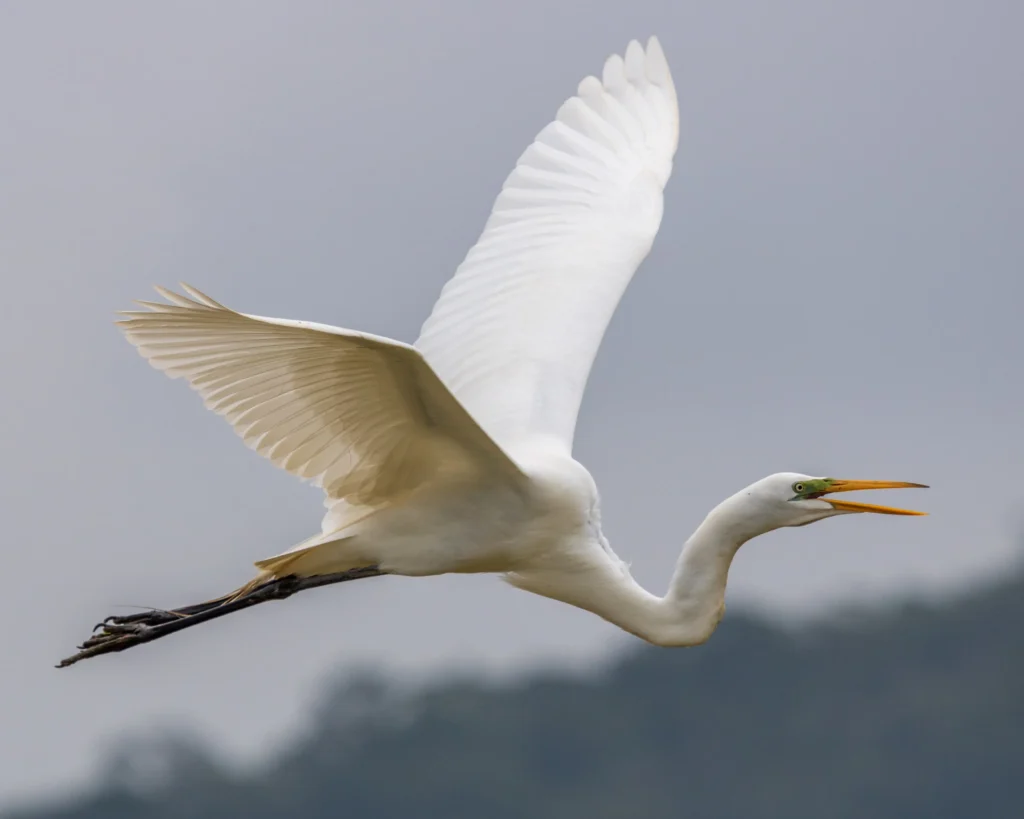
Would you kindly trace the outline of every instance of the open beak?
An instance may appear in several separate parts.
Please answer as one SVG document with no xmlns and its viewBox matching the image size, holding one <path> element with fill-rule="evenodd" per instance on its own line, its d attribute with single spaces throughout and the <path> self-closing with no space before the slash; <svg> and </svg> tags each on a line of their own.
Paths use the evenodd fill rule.
<svg viewBox="0 0 1024 819">
<path fill-rule="evenodd" d="M 928 488 L 926 485 L 906 482 L 833 479 L 827 491 L 821 493 L 822 496 L 842 492 L 865 490 L 906 488 Z M 852 512 L 866 512 L 895 515 L 908 515 L 915 516 L 924 515 L 928 513 L 879 505 L 847 501 L 836 500 L 822 497 L 822 499 L 831 504 L 836 510 Z"/>
</svg>

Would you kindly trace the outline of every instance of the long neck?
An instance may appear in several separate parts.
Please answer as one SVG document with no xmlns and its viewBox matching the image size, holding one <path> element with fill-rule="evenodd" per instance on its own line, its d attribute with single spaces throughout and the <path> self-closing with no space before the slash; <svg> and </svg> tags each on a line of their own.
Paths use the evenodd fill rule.
<svg viewBox="0 0 1024 819">
<path fill-rule="evenodd" d="M 684 636 L 688 631 L 696 644 L 709 638 L 722 618 L 725 608 L 725 594 L 729 569 L 738 549 L 757 533 L 745 531 L 727 511 L 727 502 L 711 512 L 686 542 L 677 561 L 666 596 L 662 600 L 666 613 Z"/>
<path fill-rule="evenodd" d="M 581 599 L 567 600 L 592 612 L 651 643 L 667 646 L 697 645 L 706 641 L 716 628 L 724 612 L 724 601 L 729 567 L 739 547 L 759 532 L 746 531 L 740 518 L 730 512 L 730 501 L 726 501 L 710 513 L 683 546 L 665 598 L 646 592 L 628 573 L 618 573 L 590 586 Z"/>
</svg>

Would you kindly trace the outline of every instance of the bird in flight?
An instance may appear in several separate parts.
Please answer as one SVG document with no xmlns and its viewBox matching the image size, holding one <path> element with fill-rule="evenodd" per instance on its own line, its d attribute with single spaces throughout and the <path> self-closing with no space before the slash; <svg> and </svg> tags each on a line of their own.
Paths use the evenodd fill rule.
<svg viewBox="0 0 1024 819">
<path fill-rule="evenodd" d="M 920 487 L 907 482 L 846 480 L 792 473 L 775 473 L 737 492 L 713 509 L 684 544 L 664 598 L 642 589 L 602 533 L 598 490 L 588 470 L 572 457 L 574 429 L 587 378 L 608 322 L 635 271 L 649 252 L 662 220 L 664 188 L 670 176 L 679 136 L 678 103 L 668 63 L 656 37 L 644 47 L 637 40 L 605 62 L 601 77 L 588 76 L 526 150 L 502 187 L 481 235 L 446 286 L 414 345 L 345 328 L 238 313 L 186 284 L 180 293 L 157 288 L 165 302 L 142 302 L 119 323 L 126 337 L 154 367 L 187 382 L 250 446 L 279 467 L 322 488 L 327 510 L 319 533 L 278 555 L 258 561 L 256 578 L 227 595 L 197 605 L 108 617 L 62 666 L 144 643 L 245 608 L 319 586 L 385 575 L 430 576 L 448 573 L 497 573 L 514 586 L 585 609 L 646 641 L 661 646 L 693 646 L 708 640 L 722 617 L 729 564 L 742 544 L 763 533 L 849 513 L 924 514 L 833 497 L 849 490 Z"/>
</svg>

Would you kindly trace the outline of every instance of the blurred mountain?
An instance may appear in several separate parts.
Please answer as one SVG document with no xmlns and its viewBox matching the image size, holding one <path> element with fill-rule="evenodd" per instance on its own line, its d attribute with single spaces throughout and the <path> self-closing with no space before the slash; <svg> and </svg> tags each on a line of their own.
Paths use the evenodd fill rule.
<svg viewBox="0 0 1024 819">
<path fill-rule="evenodd" d="M 1024 575 L 940 606 L 917 605 L 851 617 L 791 632 L 742 616 L 729 616 L 709 643 L 695 649 L 639 650 L 593 676 L 542 675 L 513 686 L 454 681 L 409 695 L 373 677 L 350 679 L 327 690 L 310 723 L 314 729 L 264 769 L 241 776 L 229 773 L 187 738 L 173 737 L 126 745 L 110 762 L 110 775 L 99 789 L 74 801 L 14 814 L 19 819 L 175 819 L 376 817 L 657 819 L 683 816 L 701 819 L 974 819 L 1024 816 Z"/>
</svg>

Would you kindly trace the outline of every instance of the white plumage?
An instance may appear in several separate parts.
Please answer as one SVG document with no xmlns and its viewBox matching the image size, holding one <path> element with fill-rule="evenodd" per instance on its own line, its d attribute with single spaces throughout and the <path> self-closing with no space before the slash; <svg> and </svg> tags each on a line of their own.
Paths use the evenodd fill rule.
<svg viewBox="0 0 1024 819">
<path fill-rule="evenodd" d="M 168 303 L 143 302 L 120 323 L 128 339 L 153 366 L 190 383 L 212 410 L 225 417 L 248 445 L 280 467 L 323 488 L 328 508 L 320 533 L 282 554 L 259 562 L 260 576 L 233 595 L 178 611 L 111 619 L 104 633 L 86 642 L 83 656 L 121 649 L 290 590 L 303 578 L 311 585 L 377 574 L 429 575 L 450 572 L 498 572 L 520 587 L 588 609 L 649 641 L 665 645 L 697 644 L 708 637 L 721 617 L 728 564 L 744 540 L 779 526 L 800 525 L 845 511 L 900 511 L 822 500 L 820 493 L 793 489 L 825 480 L 785 472 L 754 484 L 718 506 L 686 543 L 666 598 L 655 597 L 638 586 L 601 534 L 597 488 L 587 470 L 572 458 L 573 433 L 585 385 L 604 331 L 631 277 L 649 252 L 662 220 L 663 197 L 679 139 L 678 106 L 669 66 L 655 37 L 645 47 L 636 42 L 606 61 L 601 79 L 588 77 L 522 155 L 499 194 L 478 241 L 446 286 L 415 345 L 324 325 L 241 314 L 184 285 L 185 296 L 157 288 Z"/>
<path fill-rule="evenodd" d="M 650 250 L 662 220 L 663 194 L 678 143 L 679 121 L 675 91 L 667 63 L 657 40 L 652 38 L 646 52 L 634 40 L 627 49 L 625 59 L 613 55 L 604 65 L 603 82 L 589 76 L 526 150 L 505 183 L 482 235 L 443 292 L 417 343 L 433 368 L 489 434 L 506 448 L 532 436 L 552 436 L 570 453 L 577 414 L 593 359 L 608 323 L 633 274 Z"/>
<path fill-rule="evenodd" d="M 126 313 L 120 324 L 127 338 L 152 365 L 174 378 L 183 377 L 203 396 L 206 406 L 226 418 L 245 443 L 283 469 L 323 488 L 330 508 L 323 530 L 328 534 L 345 522 L 340 510 L 355 507 L 375 507 L 391 503 L 430 482 L 480 474 L 504 475 L 510 480 L 522 479 L 521 473 L 443 385 L 415 348 L 392 340 L 318 324 L 245 315 L 228 309 L 194 288 L 183 285 L 188 297 L 157 288 L 170 304 L 141 302 L 149 310 Z"/>
</svg>

